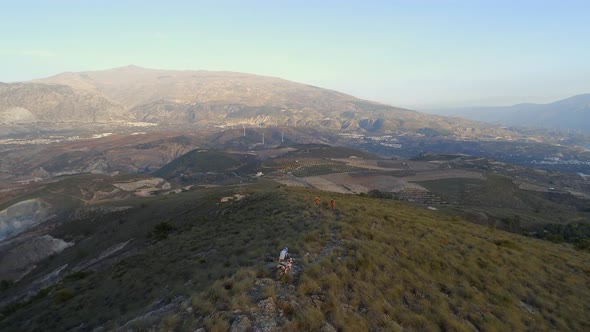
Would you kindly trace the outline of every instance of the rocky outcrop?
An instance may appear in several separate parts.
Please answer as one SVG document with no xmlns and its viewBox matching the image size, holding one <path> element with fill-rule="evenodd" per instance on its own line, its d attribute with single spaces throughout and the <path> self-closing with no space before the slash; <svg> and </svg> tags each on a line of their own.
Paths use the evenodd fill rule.
<svg viewBox="0 0 590 332">
<path fill-rule="evenodd" d="M 45 221 L 49 218 L 50 214 L 48 210 L 48 205 L 40 199 L 31 199 L 22 201 L 8 207 L 0 212 L 0 241 L 12 236 L 16 235 L 28 229 Z"/>
<path fill-rule="evenodd" d="M 21 299 L 25 301 L 38 294 L 40 290 L 50 287 L 54 285 L 63 279 L 68 264 L 64 264 L 51 272 L 33 281 L 27 289 L 25 295 Z"/>
<path fill-rule="evenodd" d="M 129 240 L 112 246 L 103 251 L 101 254 L 94 258 L 79 264 L 72 269 L 76 272 L 81 271 L 89 269 L 95 269 L 99 268 L 101 264 L 98 264 L 108 258 L 113 258 L 112 256 L 116 253 L 120 251 L 128 245 L 133 239 Z M 117 262 L 117 259 L 114 259 L 113 262 Z"/>
<path fill-rule="evenodd" d="M 113 185 L 118 188 L 125 191 L 134 191 L 136 195 L 141 196 L 148 196 L 152 193 L 159 190 L 167 190 L 171 189 L 171 185 L 163 179 L 159 178 L 150 178 L 152 179 L 147 179 L 129 182 L 124 182 L 114 183 Z"/>
<path fill-rule="evenodd" d="M 44 235 L 26 242 L 10 250 L 5 256 L 0 259 L 0 280 L 18 281 L 30 272 L 35 266 L 35 264 L 52 255 L 60 252 L 74 244 L 70 243 L 54 238 L 48 235 Z"/>
<path fill-rule="evenodd" d="M 154 187 L 158 186 L 164 182 L 166 181 L 160 178 L 153 178 L 151 179 L 147 179 L 128 182 L 124 182 L 114 183 L 113 185 L 120 189 L 127 191 L 135 191 L 139 189 Z"/>
<path fill-rule="evenodd" d="M 235 319 L 230 328 L 230 332 L 245 332 L 252 331 L 252 323 L 250 319 L 246 316 L 244 315 L 240 315 Z"/>
</svg>

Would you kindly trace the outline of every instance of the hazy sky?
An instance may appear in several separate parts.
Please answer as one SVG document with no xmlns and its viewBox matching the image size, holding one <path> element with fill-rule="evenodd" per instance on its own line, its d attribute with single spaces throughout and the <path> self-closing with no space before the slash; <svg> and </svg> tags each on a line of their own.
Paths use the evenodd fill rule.
<svg viewBox="0 0 590 332">
<path fill-rule="evenodd" d="M 364 98 L 417 109 L 429 107 L 508 104 L 525 101 L 545 102 L 581 93 L 590 93 L 590 1 L 459 0 L 403 1 L 322 1 L 318 0 L 230 1 L 131 1 L 119 0 L 90 1 L 74 0 L 20 1 L 0 0 L 0 81 L 8 82 L 48 76 L 61 72 L 103 69 L 131 64 L 152 68 L 226 70 L 274 76 L 342 91 Z"/>
</svg>

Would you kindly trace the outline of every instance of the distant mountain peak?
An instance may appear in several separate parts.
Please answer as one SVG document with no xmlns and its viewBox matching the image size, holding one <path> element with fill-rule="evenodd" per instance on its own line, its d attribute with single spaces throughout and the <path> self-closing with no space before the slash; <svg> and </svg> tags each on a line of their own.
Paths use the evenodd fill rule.
<svg viewBox="0 0 590 332">
<path fill-rule="evenodd" d="M 145 71 L 149 72 L 158 71 L 164 71 L 161 69 L 149 68 L 136 65 L 132 64 L 130 64 L 124 66 L 111 68 L 111 69 L 102 70 L 103 71 Z M 98 70 L 100 71 L 95 71 L 97 72 L 101 72 L 101 70 Z"/>
</svg>

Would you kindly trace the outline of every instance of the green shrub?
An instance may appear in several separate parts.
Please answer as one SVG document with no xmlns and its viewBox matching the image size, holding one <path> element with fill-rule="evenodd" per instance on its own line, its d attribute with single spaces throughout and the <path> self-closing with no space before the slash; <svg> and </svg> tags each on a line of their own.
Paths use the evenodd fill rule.
<svg viewBox="0 0 590 332">
<path fill-rule="evenodd" d="M 575 247 L 577 250 L 581 250 L 590 251 L 590 239 L 582 239 L 584 240 L 580 240 L 575 243 Z"/>
<path fill-rule="evenodd" d="M 60 304 L 67 301 L 73 297 L 75 292 L 71 289 L 67 288 L 63 288 L 58 290 L 55 292 L 55 302 L 56 304 Z"/>
<path fill-rule="evenodd" d="M 0 292 L 2 292 L 6 290 L 12 286 L 13 284 L 13 282 L 8 280 L 1 280 L 0 283 Z"/>
<path fill-rule="evenodd" d="M 376 189 L 372 190 L 370 190 L 367 194 L 369 197 L 387 199 L 392 199 L 393 197 L 394 196 L 390 193 L 380 191 Z"/>
<path fill-rule="evenodd" d="M 74 281 L 83 279 L 90 275 L 90 272 L 87 272 L 79 271 L 70 274 L 64 277 L 64 281 Z"/>
<path fill-rule="evenodd" d="M 152 229 L 151 235 L 157 240 L 162 240 L 167 238 L 170 232 L 174 231 L 174 227 L 167 222 L 161 222 L 156 225 L 155 225 L 153 231 Z"/>
</svg>

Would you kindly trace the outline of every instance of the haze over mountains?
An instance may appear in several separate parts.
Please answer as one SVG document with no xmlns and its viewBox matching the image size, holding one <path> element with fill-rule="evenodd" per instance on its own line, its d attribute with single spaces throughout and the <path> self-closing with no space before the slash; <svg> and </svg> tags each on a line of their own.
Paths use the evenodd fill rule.
<svg viewBox="0 0 590 332">
<path fill-rule="evenodd" d="M 436 113 L 460 117 L 473 120 L 517 126 L 523 126 L 549 128 L 570 129 L 590 132 L 590 94 L 583 94 L 546 104 L 523 103 L 510 106 L 492 107 L 472 107 L 437 110 Z"/>
<path fill-rule="evenodd" d="M 37 121 L 58 122 L 81 122 L 85 123 L 135 121 L 163 124 L 228 125 L 252 124 L 259 125 L 311 126 L 337 130 L 376 132 L 393 132 L 402 128 L 409 130 L 432 128 L 439 130 L 451 130 L 454 126 L 477 127 L 482 125 L 472 122 L 431 115 L 359 99 L 343 93 L 271 77 L 229 72 L 157 70 L 131 66 L 101 71 L 69 72 L 31 82 L 4 84 L 0 87 L 0 123 L 29 123 Z"/>
</svg>

